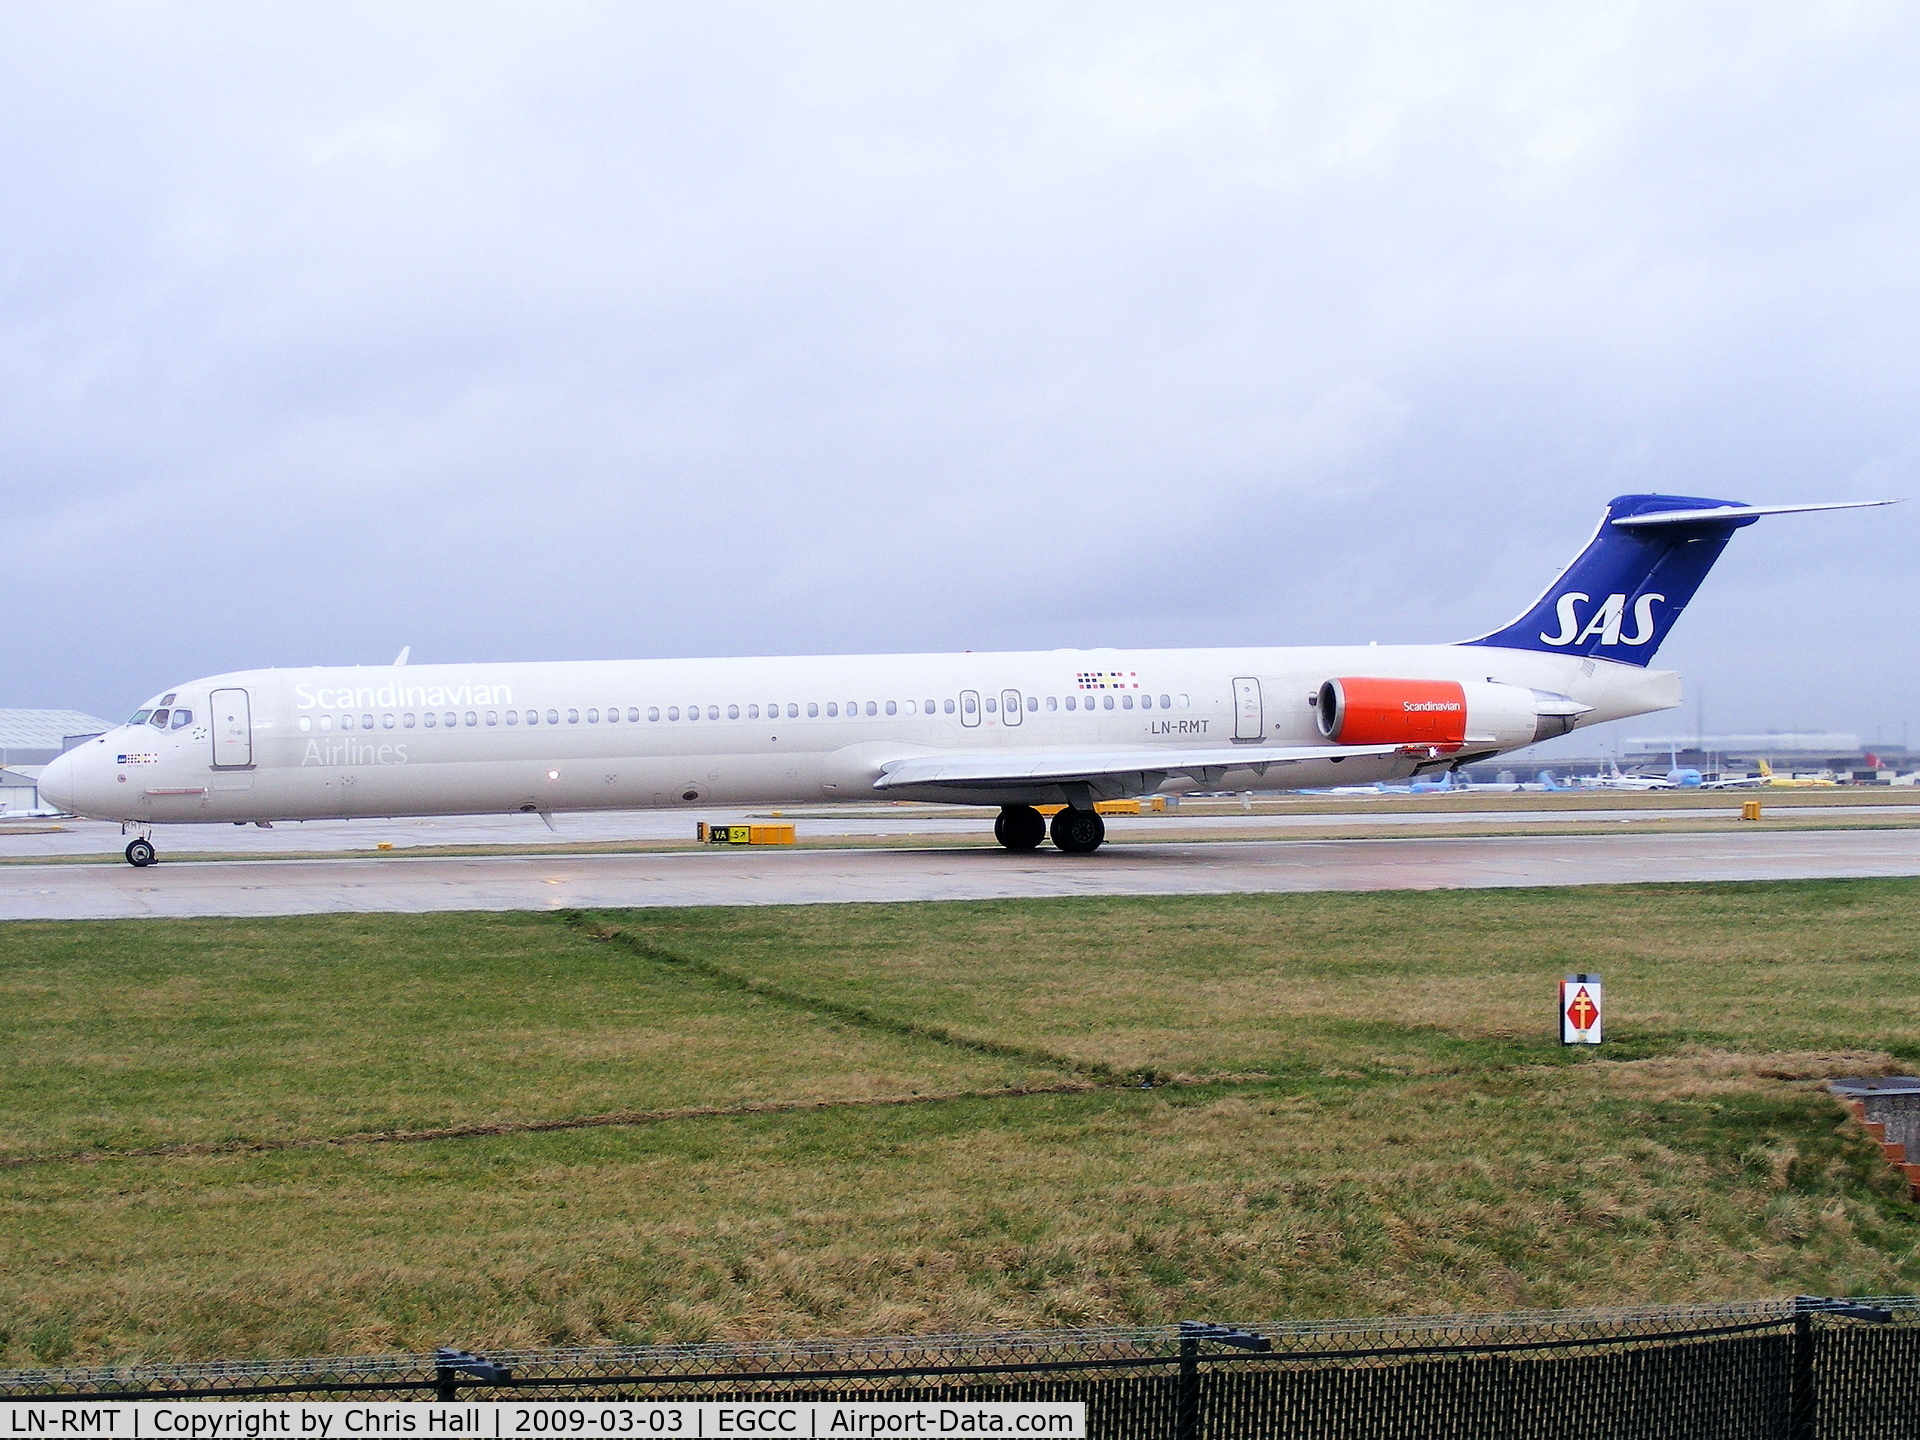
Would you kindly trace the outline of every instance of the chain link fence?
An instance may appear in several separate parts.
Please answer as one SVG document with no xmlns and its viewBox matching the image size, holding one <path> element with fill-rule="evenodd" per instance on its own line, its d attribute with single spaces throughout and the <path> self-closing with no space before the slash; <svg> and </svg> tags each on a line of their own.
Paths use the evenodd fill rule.
<svg viewBox="0 0 1920 1440">
<path fill-rule="evenodd" d="M 1804 1298 L 1718 1305 L 1548 1311 L 1230 1326 L 1209 1324 L 770 1342 L 439 1352 L 433 1354 L 0 1372 L 0 1399 L 139 1399 L 748 1400 L 1085 1401 L 1091 1435 L 1119 1440 L 1263 1440 L 1267 1437 L 1402 1440 L 1453 1437 L 1729 1440 L 1920 1437 L 1920 1297 Z"/>
</svg>

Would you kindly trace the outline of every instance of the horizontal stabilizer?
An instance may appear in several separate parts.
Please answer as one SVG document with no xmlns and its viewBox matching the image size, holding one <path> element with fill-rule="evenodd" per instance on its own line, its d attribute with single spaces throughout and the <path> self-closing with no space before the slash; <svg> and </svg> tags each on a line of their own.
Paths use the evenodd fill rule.
<svg viewBox="0 0 1920 1440">
<path fill-rule="evenodd" d="M 1762 506 L 1723 506 L 1701 509 L 1677 510 L 1625 516 L 1612 520 L 1614 526 L 1631 529 L 1668 525 L 1704 522 L 1755 519 L 1771 515 L 1873 507 L 1901 503 L 1897 500 L 1875 500 L 1871 501 L 1827 502 L 1786 505 Z"/>
</svg>

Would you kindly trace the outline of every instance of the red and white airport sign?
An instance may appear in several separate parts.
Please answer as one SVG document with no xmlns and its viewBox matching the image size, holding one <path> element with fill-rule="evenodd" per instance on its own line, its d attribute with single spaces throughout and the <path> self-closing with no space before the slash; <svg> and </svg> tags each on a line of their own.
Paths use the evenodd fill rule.
<svg viewBox="0 0 1920 1440">
<path fill-rule="evenodd" d="M 1604 1005 L 1601 978 L 1598 974 L 1574 974 L 1566 977 L 1559 985 L 1559 1002 L 1561 1041 L 1562 1045 L 1597 1044 L 1602 1042 Z"/>
</svg>

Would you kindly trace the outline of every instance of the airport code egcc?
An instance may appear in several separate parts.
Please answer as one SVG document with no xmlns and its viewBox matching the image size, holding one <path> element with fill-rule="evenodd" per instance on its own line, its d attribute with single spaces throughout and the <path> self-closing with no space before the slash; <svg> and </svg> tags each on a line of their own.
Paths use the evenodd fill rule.
<svg viewBox="0 0 1920 1440">
<path fill-rule="evenodd" d="M 3 1407 L 5 1437 L 117 1437 L 134 1440 L 180 1437 L 184 1440 L 302 1440 L 350 1440 L 354 1437 L 538 1437 L 542 1440 L 564 1440 L 568 1437 L 755 1437 L 1086 1436 L 1086 1405 L 1081 1402 L 794 1402 L 776 1400 L 757 1403 L 696 1402 L 575 1404 L 480 1402 L 434 1404 L 318 1402 L 103 1402 L 14 1404 Z"/>
</svg>

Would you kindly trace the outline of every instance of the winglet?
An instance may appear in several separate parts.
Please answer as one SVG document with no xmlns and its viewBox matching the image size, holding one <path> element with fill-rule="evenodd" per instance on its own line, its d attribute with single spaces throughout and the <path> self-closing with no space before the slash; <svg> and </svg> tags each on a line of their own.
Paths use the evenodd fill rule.
<svg viewBox="0 0 1920 1440">
<path fill-rule="evenodd" d="M 410 654 L 410 645 L 402 648 L 393 663 L 394 667 L 402 667 L 407 664 Z"/>
</svg>

